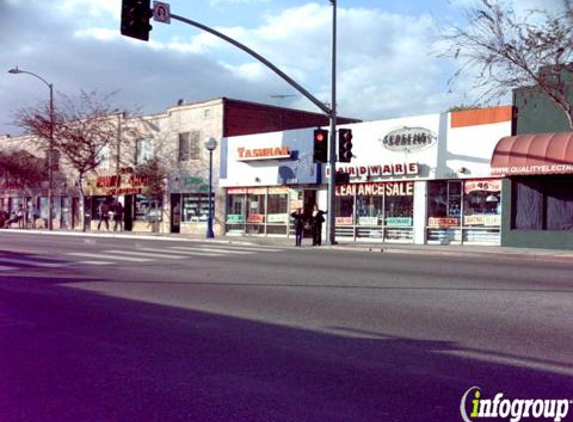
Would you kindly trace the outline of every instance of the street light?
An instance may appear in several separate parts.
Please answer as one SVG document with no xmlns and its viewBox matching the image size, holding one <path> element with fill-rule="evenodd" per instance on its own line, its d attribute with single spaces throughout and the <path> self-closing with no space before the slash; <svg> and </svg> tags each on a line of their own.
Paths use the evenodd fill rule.
<svg viewBox="0 0 573 422">
<path fill-rule="evenodd" d="M 208 214 L 207 229 L 206 238 L 214 238 L 213 225 L 213 202 L 211 197 L 212 195 L 212 178 L 213 162 L 212 158 L 213 152 L 217 147 L 217 140 L 211 137 L 205 141 L 205 147 L 209 152 L 209 192 L 208 201 L 209 205 Z"/>
<path fill-rule="evenodd" d="M 52 164 L 54 129 L 54 112 L 53 89 L 53 84 L 49 83 L 42 77 L 34 73 L 19 69 L 17 66 L 7 71 L 11 74 L 28 74 L 35 77 L 44 83 L 49 89 L 49 113 L 50 123 L 48 155 L 48 229 L 53 231 L 53 200 L 52 191 L 53 179 Z"/>
</svg>

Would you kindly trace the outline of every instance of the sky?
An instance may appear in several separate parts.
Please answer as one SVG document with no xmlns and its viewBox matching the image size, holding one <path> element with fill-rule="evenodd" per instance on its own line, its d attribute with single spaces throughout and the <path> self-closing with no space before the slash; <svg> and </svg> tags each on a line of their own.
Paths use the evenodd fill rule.
<svg viewBox="0 0 573 422">
<path fill-rule="evenodd" d="M 121 0 L 0 0 L 0 134 L 17 135 L 21 130 L 13 124 L 15 111 L 48 100 L 48 88 L 33 76 L 22 74 L 14 75 L 6 72 L 14 67 L 35 73 L 54 86 L 56 105 L 60 96 L 75 97 L 82 90 L 107 94 L 114 91 L 117 106 L 143 114 L 159 113 L 183 99 L 187 103 L 225 97 L 319 112 L 318 108 L 263 65 L 242 51 L 209 34 L 175 20 L 170 25 L 154 22 L 148 43 L 119 35 Z M 339 115 L 367 120 L 375 120 L 447 111 L 449 107 L 473 103 L 476 95 L 463 80 L 451 90 L 446 83 L 458 67 L 454 61 L 438 58 L 438 27 L 452 23 L 464 25 L 464 9 L 472 5 L 475 0 L 338 0 L 337 101 Z M 171 12 L 214 28 L 251 48 L 273 63 L 321 101 L 331 102 L 331 68 L 332 5 L 329 0 L 171 0 Z M 519 11 L 535 8 L 555 8 L 562 0 L 501 0 L 512 5 Z"/>
</svg>

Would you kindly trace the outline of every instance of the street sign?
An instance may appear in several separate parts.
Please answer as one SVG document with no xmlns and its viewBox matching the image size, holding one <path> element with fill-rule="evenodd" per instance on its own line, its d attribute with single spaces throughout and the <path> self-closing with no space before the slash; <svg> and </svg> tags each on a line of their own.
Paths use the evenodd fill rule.
<svg viewBox="0 0 573 422">
<path fill-rule="evenodd" d="M 170 6 L 169 4 L 157 1 L 153 1 L 153 15 L 154 21 L 167 24 L 170 24 Z"/>
</svg>

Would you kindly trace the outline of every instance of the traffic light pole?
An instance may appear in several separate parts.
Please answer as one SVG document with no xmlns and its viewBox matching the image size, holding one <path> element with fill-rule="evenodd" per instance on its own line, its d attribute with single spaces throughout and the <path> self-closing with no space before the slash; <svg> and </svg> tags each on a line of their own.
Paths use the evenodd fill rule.
<svg viewBox="0 0 573 422">
<path fill-rule="evenodd" d="M 333 8 L 332 43 L 332 80 L 331 95 L 330 132 L 329 155 L 329 164 L 328 195 L 327 231 L 329 244 L 336 245 L 335 222 L 335 215 L 336 167 L 336 154 L 337 138 L 336 134 L 337 118 L 337 94 L 336 90 L 337 34 L 337 7 L 336 0 L 330 0 Z"/>
</svg>

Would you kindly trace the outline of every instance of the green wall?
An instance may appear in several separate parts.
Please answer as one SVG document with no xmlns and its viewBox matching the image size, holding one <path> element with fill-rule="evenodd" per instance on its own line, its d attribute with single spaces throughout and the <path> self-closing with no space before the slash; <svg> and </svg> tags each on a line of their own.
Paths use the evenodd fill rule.
<svg viewBox="0 0 573 422">
<path fill-rule="evenodd" d="M 547 231 L 525 230 L 515 230 L 511 229 L 512 202 L 512 182 L 509 178 L 502 181 L 502 216 L 501 239 L 501 246 L 514 247 L 525 247 L 549 249 L 573 249 L 573 232 L 565 231 Z"/>
</svg>

